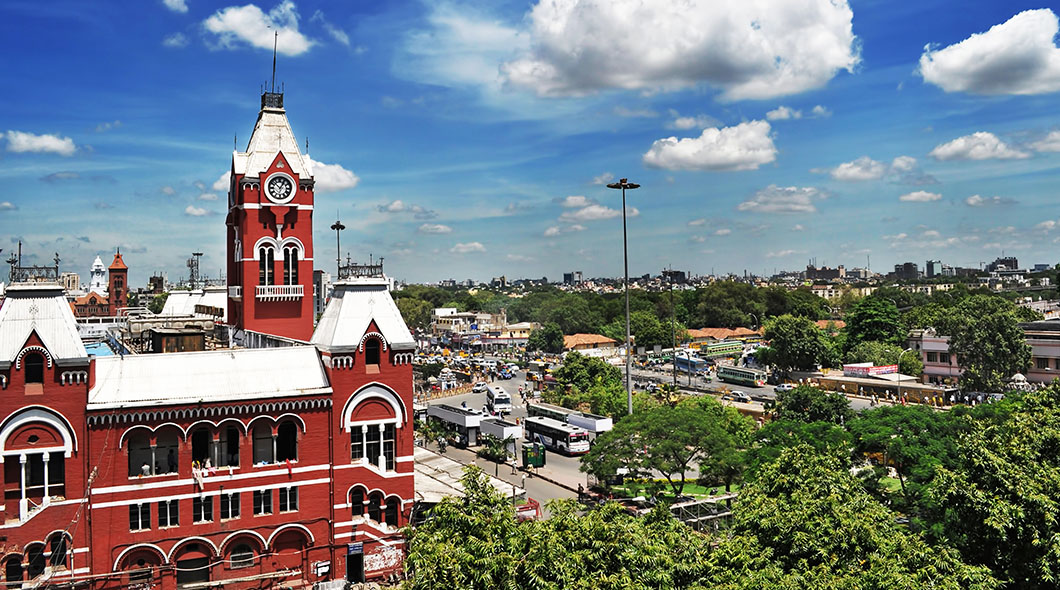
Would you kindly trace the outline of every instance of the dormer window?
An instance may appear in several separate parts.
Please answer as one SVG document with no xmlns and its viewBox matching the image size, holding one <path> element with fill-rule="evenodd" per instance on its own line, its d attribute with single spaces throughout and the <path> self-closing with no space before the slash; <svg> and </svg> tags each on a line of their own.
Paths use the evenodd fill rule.
<svg viewBox="0 0 1060 590">
<path fill-rule="evenodd" d="M 380 365 L 381 349 L 381 343 L 378 338 L 368 338 L 365 344 L 365 365 Z"/>
<path fill-rule="evenodd" d="M 43 384 L 44 380 L 44 357 L 38 353 L 30 353 L 25 355 L 24 361 L 25 365 L 25 382 L 28 384 Z"/>
</svg>

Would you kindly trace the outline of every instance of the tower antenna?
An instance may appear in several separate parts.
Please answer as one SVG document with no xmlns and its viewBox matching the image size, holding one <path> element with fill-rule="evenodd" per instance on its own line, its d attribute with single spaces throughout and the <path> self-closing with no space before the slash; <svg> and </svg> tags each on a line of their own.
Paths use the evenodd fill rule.
<svg viewBox="0 0 1060 590">
<path fill-rule="evenodd" d="M 272 80 L 271 85 L 273 94 L 275 91 L 275 82 L 276 62 L 276 58 L 278 35 L 278 31 L 274 31 L 274 52 L 273 59 L 272 76 Z"/>
</svg>

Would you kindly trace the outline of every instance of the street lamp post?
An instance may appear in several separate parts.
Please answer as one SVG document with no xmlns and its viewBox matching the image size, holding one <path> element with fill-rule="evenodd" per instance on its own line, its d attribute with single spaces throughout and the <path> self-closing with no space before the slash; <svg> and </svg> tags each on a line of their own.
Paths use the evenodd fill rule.
<svg viewBox="0 0 1060 590">
<path fill-rule="evenodd" d="M 329 227 L 336 232 L 336 243 L 337 253 L 336 262 L 337 266 L 336 271 L 336 280 L 340 279 L 341 266 L 340 231 L 347 228 L 338 220 Z"/>
<path fill-rule="evenodd" d="M 623 246 L 624 270 L 625 314 L 626 325 L 625 354 L 625 382 L 627 394 L 628 413 L 632 415 L 633 409 L 631 379 L 631 353 L 629 285 L 626 204 L 626 198 L 625 193 L 627 189 L 631 190 L 639 188 L 640 184 L 630 183 L 623 177 L 618 183 L 608 183 L 607 187 L 613 189 L 621 189 L 622 193 Z"/>
<path fill-rule="evenodd" d="M 897 360 L 898 370 L 897 391 L 898 389 L 898 402 L 901 403 L 901 385 L 902 375 L 900 366 L 900 362 L 902 357 L 905 353 L 913 351 L 914 349 L 910 347 L 902 351 L 899 355 Z"/>
</svg>

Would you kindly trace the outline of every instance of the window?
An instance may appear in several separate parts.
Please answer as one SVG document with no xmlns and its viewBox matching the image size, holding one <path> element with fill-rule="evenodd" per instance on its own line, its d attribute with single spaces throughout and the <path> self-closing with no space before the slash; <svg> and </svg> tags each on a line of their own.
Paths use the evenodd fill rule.
<svg viewBox="0 0 1060 590">
<path fill-rule="evenodd" d="M 27 353 L 24 358 L 25 368 L 25 379 L 27 384 L 33 383 L 38 384 L 43 384 L 44 378 L 44 358 L 40 353 Z"/>
<path fill-rule="evenodd" d="M 351 458 L 354 462 L 361 460 L 364 456 L 364 426 L 355 426 L 351 428 Z"/>
<path fill-rule="evenodd" d="M 158 503 L 158 512 L 159 528 L 165 527 L 179 526 L 179 504 L 178 500 L 163 501 Z"/>
<path fill-rule="evenodd" d="M 288 421 L 279 425 L 277 430 L 276 447 L 276 462 L 297 461 L 297 434 L 298 428 L 293 422 Z"/>
<path fill-rule="evenodd" d="M 254 515 L 261 515 L 272 514 L 273 510 L 272 499 L 272 490 L 257 490 L 253 492 Z"/>
<path fill-rule="evenodd" d="M 213 521 L 213 506 L 212 497 L 195 497 L 193 500 L 193 522 L 198 523 Z"/>
<path fill-rule="evenodd" d="M 232 493 L 228 494 L 220 494 L 220 517 L 222 520 L 234 518 L 238 518 L 240 515 L 240 498 L 239 493 Z"/>
<path fill-rule="evenodd" d="M 380 362 L 381 343 L 378 338 L 372 337 L 365 342 L 365 363 L 369 365 L 378 365 Z"/>
<path fill-rule="evenodd" d="M 275 284 L 274 269 L 274 253 L 272 248 L 262 247 L 258 251 L 259 273 L 259 285 L 271 285 Z"/>
<path fill-rule="evenodd" d="M 191 437 L 192 445 L 192 460 L 202 466 L 210 456 L 209 448 L 211 441 L 210 432 L 208 428 L 202 427 L 197 429 L 193 432 Z"/>
<path fill-rule="evenodd" d="M 150 504 L 146 503 L 140 504 L 131 504 L 129 508 L 130 531 L 134 531 L 148 529 L 150 528 Z"/>
<path fill-rule="evenodd" d="M 254 553 L 251 547 L 244 543 L 240 543 L 233 548 L 230 554 L 230 567 L 233 569 L 244 568 L 253 566 L 254 560 Z"/>
<path fill-rule="evenodd" d="M 939 362 L 946 364 L 950 364 L 950 354 L 948 353 L 940 353 L 939 356 Z"/>
<path fill-rule="evenodd" d="M 385 463 L 385 470 L 392 471 L 395 469 L 396 430 L 394 424 L 388 424 L 384 426 L 383 435 L 383 452 Z"/>
<path fill-rule="evenodd" d="M 49 560 L 50 565 L 54 567 L 67 567 L 67 553 L 68 549 L 66 536 L 61 535 L 57 535 L 52 537 L 49 544 L 51 554 Z"/>
<path fill-rule="evenodd" d="M 210 582 L 210 557 L 202 557 L 200 558 L 194 558 L 184 559 L 176 561 L 176 581 L 178 586 L 182 586 L 197 583 Z"/>
<path fill-rule="evenodd" d="M 1036 358 L 1036 368 L 1041 370 L 1048 369 L 1050 364 L 1048 358 Z"/>
<path fill-rule="evenodd" d="M 274 462 L 274 442 L 271 427 L 265 424 L 258 424 L 253 431 L 253 462 L 255 465 L 260 464 L 270 464 Z"/>
<path fill-rule="evenodd" d="M 398 519 L 400 502 L 398 498 L 394 497 L 389 497 L 386 501 L 386 507 L 384 517 L 385 518 L 384 522 L 390 526 L 395 527 L 399 526 Z"/>
<path fill-rule="evenodd" d="M 219 449 L 219 456 L 217 460 L 219 466 L 224 466 L 239 467 L 239 451 L 240 433 L 238 428 L 234 426 L 229 426 L 222 429 L 220 434 Z"/>
<path fill-rule="evenodd" d="M 298 510 L 298 488 L 296 487 L 279 488 L 279 512 L 289 512 Z"/>
<path fill-rule="evenodd" d="M 23 570 L 21 560 L 21 556 L 14 556 L 6 561 L 4 569 L 5 579 L 8 588 L 18 588 L 21 586 L 13 583 L 15 582 L 22 581 L 23 575 Z"/>
<path fill-rule="evenodd" d="M 152 450 L 149 435 L 146 431 L 140 429 L 130 436 L 128 444 L 128 457 L 129 477 L 136 477 L 148 475 L 152 475 Z"/>
<path fill-rule="evenodd" d="M 1060 358 L 1056 358 L 1054 368 L 1060 370 Z"/>
<path fill-rule="evenodd" d="M 284 285 L 294 285 L 298 284 L 298 247 L 284 247 Z"/>
<path fill-rule="evenodd" d="M 369 425 L 366 433 L 366 456 L 369 462 L 374 465 L 378 465 L 381 452 L 381 433 L 379 425 Z"/>
<path fill-rule="evenodd" d="M 28 563 L 28 575 L 30 579 L 35 578 L 44 573 L 46 562 L 43 552 L 45 546 L 41 543 L 37 543 L 29 546 L 26 551 L 26 559 Z"/>
<path fill-rule="evenodd" d="M 936 352 L 927 352 L 926 355 L 927 362 L 933 363 L 938 362 L 938 353 Z"/>
<path fill-rule="evenodd" d="M 363 490 L 359 488 L 355 488 L 351 494 L 351 504 L 352 514 L 355 516 L 360 516 L 364 514 L 364 494 Z"/>
<path fill-rule="evenodd" d="M 381 505 L 383 501 L 382 493 L 378 492 L 374 492 L 368 496 L 367 512 L 368 518 L 377 522 L 380 522 L 381 518 Z"/>
</svg>

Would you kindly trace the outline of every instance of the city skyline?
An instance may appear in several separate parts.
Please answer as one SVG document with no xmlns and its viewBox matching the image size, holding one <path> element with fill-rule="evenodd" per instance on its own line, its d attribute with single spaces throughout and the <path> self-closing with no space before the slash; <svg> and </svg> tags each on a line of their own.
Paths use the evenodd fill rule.
<svg viewBox="0 0 1060 590">
<path fill-rule="evenodd" d="M 386 273 L 410 282 L 435 282 L 446 278 L 558 277 L 573 269 L 592 277 L 622 275 L 620 195 L 604 186 L 624 176 L 643 186 L 629 194 L 630 275 L 655 274 L 668 265 L 700 275 L 801 269 L 812 256 L 820 265 L 858 267 L 871 255 L 873 271 L 885 273 L 898 263 L 931 259 L 966 268 L 1010 254 L 1027 266 L 1054 262 L 1060 227 L 1050 175 L 1060 163 L 1060 125 L 1053 114 L 1060 78 L 1056 9 L 1047 4 L 925 2 L 905 7 L 882 2 L 792 0 L 779 7 L 732 2 L 692 3 L 681 12 L 664 3 L 639 8 L 632 2 L 477 3 L 459 2 L 201 4 L 193 0 L 162 0 L 142 3 L 8 3 L 1 8 L 9 80 L 0 132 L 0 173 L 9 188 L 0 198 L 0 245 L 6 258 L 22 238 L 26 262 L 46 264 L 58 250 L 64 270 L 86 275 L 93 259 L 122 248 L 135 286 L 157 271 L 179 278 L 192 251 L 202 251 L 201 272 L 212 277 L 224 266 L 226 172 L 233 148 L 244 150 L 264 87 L 270 83 L 274 38 L 278 49 L 276 79 L 295 133 L 313 160 L 317 183 L 315 219 L 316 268 L 334 272 L 334 218 L 344 223 L 342 256 L 386 258 Z"/>
</svg>

